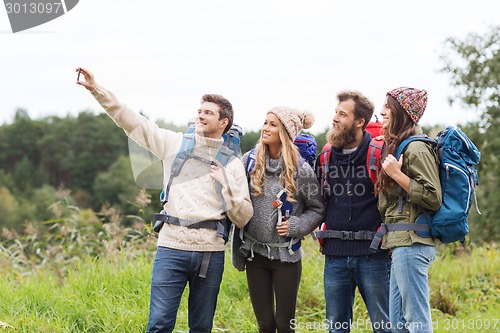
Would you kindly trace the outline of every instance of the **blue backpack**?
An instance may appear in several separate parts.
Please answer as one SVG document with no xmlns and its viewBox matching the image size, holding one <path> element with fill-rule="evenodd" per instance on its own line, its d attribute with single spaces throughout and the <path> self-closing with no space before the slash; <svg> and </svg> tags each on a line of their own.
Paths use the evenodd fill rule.
<svg viewBox="0 0 500 333">
<path fill-rule="evenodd" d="M 449 126 L 444 130 L 438 133 L 437 140 L 432 139 L 424 135 L 415 135 L 404 140 L 397 149 L 395 159 L 399 158 L 411 141 L 423 141 L 432 144 L 436 152 L 439 162 L 439 172 L 442 191 L 442 204 L 436 212 L 426 212 L 417 218 L 414 224 L 383 224 L 379 230 L 371 245 L 371 250 L 376 250 L 384 233 L 390 231 L 413 230 L 420 236 L 437 238 L 444 243 L 451 243 L 459 240 L 463 242 L 469 231 L 468 222 L 468 217 L 473 200 L 475 200 L 476 209 L 479 213 L 475 191 L 475 187 L 478 183 L 478 173 L 474 166 L 480 162 L 480 152 L 470 139 L 456 126 Z M 401 214 L 403 204 L 402 189 L 398 186 L 399 198 L 398 210 Z"/>
<path fill-rule="evenodd" d="M 298 149 L 301 156 L 308 162 L 310 166 L 314 168 L 315 159 L 316 159 L 317 144 L 314 136 L 308 134 L 298 134 L 294 142 Z"/>
<path fill-rule="evenodd" d="M 316 157 L 317 145 L 316 139 L 313 135 L 309 134 L 305 134 L 299 133 L 294 141 L 295 146 L 297 147 L 301 157 L 314 169 L 314 165 Z M 249 157 L 247 161 L 247 177 L 253 169 L 255 162 L 255 151 L 253 148 L 250 152 Z"/>
</svg>

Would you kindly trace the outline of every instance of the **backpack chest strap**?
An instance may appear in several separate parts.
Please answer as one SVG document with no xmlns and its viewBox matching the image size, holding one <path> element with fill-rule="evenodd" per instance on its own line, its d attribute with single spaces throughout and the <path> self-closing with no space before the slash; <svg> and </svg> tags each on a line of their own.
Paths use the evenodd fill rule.
<svg viewBox="0 0 500 333">
<path fill-rule="evenodd" d="M 430 228 L 429 224 L 411 223 L 401 223 L 385 224 L 383 222 L 374 236 L 372 241 L 370 245 L 370 250 L 372 253 L 376 252 L 381 242 L 384 235 L 389 232 L 400 231 L 430 232 Z"/>
<path fill-rule="evenodd" d="M 154 214 L 155 230 L 159 224 L 163 225 L 163 223 L 169 223 L 169 224 L 181 226 L 193 229 L 198 229 L 202 228 L 207 229 L 215 229 L 217 232 L 217 237 L 226 238 L 226 232 L 225 219 L 217 220 L 206 220 L 197 222 L 190 220 L 186 219 L 182 219 L 166 214 L 161 213 L 159 214 Z"/>
</svg>

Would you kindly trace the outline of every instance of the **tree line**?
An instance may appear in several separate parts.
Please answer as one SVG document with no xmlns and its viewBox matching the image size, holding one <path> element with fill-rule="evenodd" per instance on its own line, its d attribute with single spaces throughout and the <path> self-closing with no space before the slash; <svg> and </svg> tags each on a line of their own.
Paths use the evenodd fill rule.
<svg viewBox="0 0 500 333">
<path fill-rule="evenodd" d="M 29 222 L 42 222 L 52 216 L 50 209 L 51 203 L 58 201 L 58 191 L 70 191 L 71 204 L 84 209 L 100 210 L 103 205 L 113 206 L 124 214 L 136 214 L 136 209 L 131 203 L 140 191 L 133 177 L 129 155 L 128 139 L 123 131 L 103 112 L 96 114 L 90 111 L 84 111 L 75 116 L 70 115 L 63 117 L 51 116 L 40 119 L 31 119 L 25 109 L 17 109 L 12 123 L 0 126 L 0 226 L 22 232 Z M 242 137 L 241 148 L 244 153 L 253 148 L 259 137 L 259 132 L 248 132 Z M 158 126 L 184 133 L 186 127 L 160 121 Z M 148 190 L 153 198 L 158 198 L 160 190 Z M 152 209 L 159 210 L 160 206 L 153 201 Z"/>
</svg>

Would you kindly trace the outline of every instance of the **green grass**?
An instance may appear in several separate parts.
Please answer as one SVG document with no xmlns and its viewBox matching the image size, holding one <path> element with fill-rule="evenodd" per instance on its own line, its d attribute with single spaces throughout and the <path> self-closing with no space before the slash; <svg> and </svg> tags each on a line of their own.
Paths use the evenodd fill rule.
<svg viewBox="0 0 500 333">
<path fill-rule="evenodd" d="M 20 332 L 136 332 L 145 331 L 145 324 L 148 312 L 150 263 L 150 258 L 146 256 L 141 256 L 132 262 L 128 258 L 122 257 L 110 259 L 94 260 L 86 258 L 73 265 L 68 270 L 67 276 L 61 280 L 54 274 L 38 270 L 26 276 L 12 272 L 2 272 L 2 280 L 0 284 L 0 308 L 1 320 L 19 329 Z"/>
<path fill-rule="evenodd" d="M 46 264 L 41 268 L 20 268 L 15 265 L 8 265 L 6 260 L 0 260 L 0 320 L 16 328 L 5 332 L 121 332 L 145 332 L 149 309 L 149 287 L 154 253 L 146 250 L 124 249 L 103 255 L 98 259 L 87 257 L 75 258 L 66 266 L 63 274 Z M 431 303 L 436 333 L 453 332 L 500 332 L 500 251 L 496 246 L 469 248 L 462 255 L 454 255 L 450 248 L 441 248 L 437 258 L 430 269 Z M 247 289 L 245 273 L 236 271 L 232 266 L 227 251 L 226 266 L 215 319 L 214 332 L 257 332 L 256 325 Z M 307 327 L 321 327 L 325 314 L 323 292 L 323 256 L 318 252 L 317 245 L 309 237 L 305 242 L 306 257 L 303 262 L 303 275 L 299 294 L 297 314 L 298 332 L 318 332 Z M 187 299 L 183 298 L 178 316 L 176 332 L 187 332 Z M 366 320 L 368 312 L 357 296 L 354 308 L 355 320 Z M 372 332 L 358 327 L 351 332 Z"/>
</svg>

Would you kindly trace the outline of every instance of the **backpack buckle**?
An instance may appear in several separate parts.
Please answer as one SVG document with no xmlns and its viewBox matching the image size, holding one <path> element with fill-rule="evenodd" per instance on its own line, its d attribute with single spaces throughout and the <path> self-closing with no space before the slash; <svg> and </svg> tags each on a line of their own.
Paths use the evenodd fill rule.
<svg viewBox="0 0 500 333">
<path fill-rule="evenodd" d="M 342 234 L 341 239 L 344 240 L 354 240 L 355 238 L 354 232 L 352 231 L 342 231 Z"/>
</svg>

